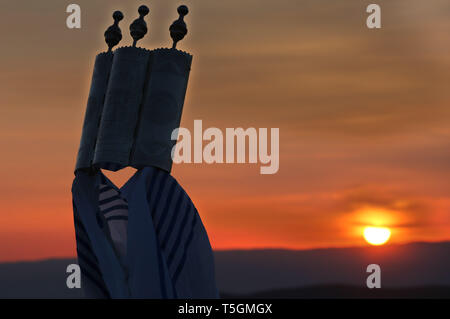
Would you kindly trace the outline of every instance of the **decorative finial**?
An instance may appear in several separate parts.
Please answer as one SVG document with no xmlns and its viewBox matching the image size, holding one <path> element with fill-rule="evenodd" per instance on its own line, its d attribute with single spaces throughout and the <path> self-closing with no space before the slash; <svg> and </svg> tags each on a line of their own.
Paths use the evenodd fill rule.
<svg viewBox="0 0 450 319">
<path fill-rule="evenodd" d="M 106 44 L 107 42 L 108 48 L 108 52 L 111 52 L 112 48 L 118 44 L 122 38 L 122 35 L 121 30 L 118 25 L 119 23 L 123 18 L 124 17 L 121 11 L 115 11 L 113 14 L 114 24 L 109 27 L 108 28 L 104 34 Z"/>
<path fill-rule="evenodd" d="M 169 29 L 170 33 L 170 35 L 173 41 L 173 45 L 172 48 L 175 49 L 178 41 L 182 40 L 187 33 L 187 29 L 186 24 L 183 19 L 187 15 L 189 11 L 187 6 L 183 5 L 182 5 L 177 8 L 178 15 L 179 13 L 179 18 L 173 22 Z"/>
<path fill-rule="evenodd" d="M 149 9 L 147 6 L 143 5 L 138 8 L 139 16 L 139 18 L 135 19 L 131 25 L 130 26 L 130 33 L 134 41 L 133 42 L 133 47 L 135 47 L 138 40 L 144 37 L 144 36 L 147 32 L 147 25 L 145 21 L 144 20 L 144 16 L 145 16 L 149 13 Z"/>
</svg>

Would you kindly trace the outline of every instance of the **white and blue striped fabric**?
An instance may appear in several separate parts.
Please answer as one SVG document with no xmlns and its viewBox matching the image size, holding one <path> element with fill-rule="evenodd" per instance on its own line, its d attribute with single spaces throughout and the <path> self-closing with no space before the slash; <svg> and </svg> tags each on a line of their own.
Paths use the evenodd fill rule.
<svg viewBox="0 0 450 319">
<path fill-rule="evenodd" d="M 78 260 L 82 273 L 82 286 L 88 298 L 219 298 L 216 286 L 213 255 L 208 237 L 198 213 L 190 198 L 178 183 L 169 173 L 154 167 L 146 167 L 137 171 L 123 187 L 119 189 L 100 171 L 94 174 L 77 170 L 72 189 Z"/>
</svg>

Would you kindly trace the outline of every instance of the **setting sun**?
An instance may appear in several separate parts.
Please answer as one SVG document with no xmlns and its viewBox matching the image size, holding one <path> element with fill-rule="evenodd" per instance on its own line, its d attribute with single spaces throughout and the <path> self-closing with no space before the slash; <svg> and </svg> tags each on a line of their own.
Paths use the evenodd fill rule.
<svg viewBox="0 0 450 319">
<path fill-rule="evenodd" d="M 384 227 L 366 227 L 364 230 L 364 237 L 367 242 L 372 245 L 382 245 L 386 243 L 389 239 L 391 235 L 391 231 L 388 228 Z"/>
</svg>

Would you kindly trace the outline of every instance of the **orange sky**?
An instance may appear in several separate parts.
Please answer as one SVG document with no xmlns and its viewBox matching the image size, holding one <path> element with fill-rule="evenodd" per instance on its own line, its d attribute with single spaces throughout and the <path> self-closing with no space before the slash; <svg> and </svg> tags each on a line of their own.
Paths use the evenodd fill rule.
<svg viewBox="0 0 450 319">
<path fill-rule="evenodd" d="M 378 1 L 382 8 L 382 30 L 368 30 L 365 26 L 365 2 L 360 0 L 328 1 L 203 1 L 185 1 L 191 12 L 186 18 L 189 34 L 178 47 L 195 54 L 181 126 L 192 128 L 194 119 L 203 119 L 203 127 L 280 127 L 280 171 L 274 175 L 259 175 L 259 164 L 176 164 L 172 173 L 187 191 L 198 208 L 215 249 L 270 247 L 303 248 L 362 245 L 361 226 L 381 221 L 392 228 L 391 243 L 450 240 L 450 51 L 448 11 L 450 7 L 447 0 L 422 1 L 416 0 Z M 104 50 L 103 33 L 112 22 L 111 13 L 118 8 L 124 12 L 122 46 L 131 44 L 128 28 L 142 1 L 76 1 L 82 8 L 82 30 L 68 30 L 65 25 L 65 1 L 10 1 L 2 6 L 0 25 L 2 43 L 0 83 L 0 146 L 2 150 L 0 170 L 0 261 L 31 259 L 75 255 L 70 188 L 95 54 Z M 170 45 L 167 28 L 175 18 L 178 2 L 162 0 L 150 2 L 149 33 L 139 44 L 152 48 Z M 113 178 L 124 181 L 124 174 Z"/>
</svg>

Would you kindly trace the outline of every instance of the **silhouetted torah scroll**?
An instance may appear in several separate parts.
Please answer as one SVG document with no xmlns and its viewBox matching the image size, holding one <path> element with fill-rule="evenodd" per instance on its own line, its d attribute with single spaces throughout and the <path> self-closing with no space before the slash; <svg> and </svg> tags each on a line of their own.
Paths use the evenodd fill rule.
<svg viewBox="0 0 450 319">
<path fill-rule="evenodd" d="M 178 7 L 179 18 L 169 28 L 173 43 L 172 48 L 151 50 L 136 48 L 136 42 L 148 32 L 144 17 L 150 11 L 143 5 L 139 9 L 139 18 L 134 20 L 130 27 L 133 46 L 111 50 L 123 38 L 118 24 L 124 15 L 118 11 L 113 13 L 114 23 L 105 33 L 105 39 L 109 49 L 96 57 L 72 188 L 74 220 L 78 261 L 81 271 L 81 284 L 86 296 L 93 298 L 218 298 L 218 293 L 215 281 L 214 258 L 207 234 L 196 208 L 183 188 L 170 174 L 172 164 L 171 151 L 176 141 L 172 139 L 172 131 L 179 127 L 192 58 L 189 54 L 176 50 L 176 44 L 188 33 L 183 18 L 187 13 L 187 6 Z M 135 174 L 120 188 L 113 184 L 100 169 L 117 170 L 128 166 L 137 168 Z"/>
<path fill-rule="evenodd" d="M 181 19 L 175 21 L 170 30 L 174 43 L 173 48 L 149 50 L 136 47 L 122 47 L 115 50 L 99 54 L 96 58 L 76 166 L 76 170 L 82 169 L 101 168 L 115 171 L 128 166 L 139 168 L 147 166 L 154 166 L 170 172 L 172 164 L 171 151 L 176 142 L 171 137 L 173 130 L 179 127 L 192 59 L 191 54 L 175 49 L 176 42 L 181 39 L 174 24 Z M 141 34 L 134 34 L 135 43 Z M 106 41 L 112 37 L 107 35 L 109 28 L 105 34 Z"/>
</svg>

